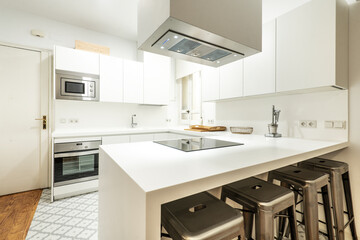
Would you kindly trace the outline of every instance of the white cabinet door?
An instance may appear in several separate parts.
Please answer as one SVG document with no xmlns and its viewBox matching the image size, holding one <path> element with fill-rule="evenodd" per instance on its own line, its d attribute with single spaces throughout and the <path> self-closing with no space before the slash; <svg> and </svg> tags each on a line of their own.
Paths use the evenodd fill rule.
<svg viewBox="0 0 360 240">
<path fill-rule="evenodd" d="M 128 60 L 124 60 L 124 102 L 127 103 L 136 103 L 140 104 L 144 103 L 144 94 L 143 83 L 144 79 L 143 70 L 144 64 L 140 62 L 132 61 Z"/>
<path fill-rule="evenodd" d="M 262 52 L 251 56 L 244 59 L 244 96 L 258 95 L 262 94 L 275 93 L 275 69 L 276 53 L 275 49 L 276 43 L 276 24 L 275 19 L 263 25 L 262 34 Z"/>
<path fill-rule="evenodd" d="M 277 21 L 277 73 L 276 88 L 277 92 L 296 90 L 326 86 L 334 84 L 335 74 L 336 45 L 335 41 L 336 37 L 336 27 L 337 19 L 335 19 L 336 5 L 334 0 L 315 0 L 309 2 L 290 12 L 279 17 Z"/>
<path fill-rule="evenodd" d="M 238 60 L 238 61 L 224 65 L 224 66 L 220 67 L 219 71 L 220 71 L 219 89 L 220 91 L 219 98 L 222 99 L 241 97 L 243 96 L 243 60 Z"/>
<path fill-rule="evenodd" d="M 130 142 L 138 142 L 149 141 L 153 141 L 153 134 L 137 134 L 135 135 L 130 135 Z"/>
<path fill-rule="evenodd" d="M 153 140 L 156 141 L 160 141 L 164 140 L 175 139 L 172 133 L 155 133 L 153 136 Z"/>
<path fill-rule="evenodd" d="M 176 59 L 175 75 L 176 79 L 178 79 L 189 75 L 202 70 L 203 66 L 203 65 L 182 60 Z"/>
<path fill-rule="evenodd" d="M 144 104 L 167 105 L 169 101 L 169 84 L 171 72 L 170 73 L 171 67 L 171 59 L 168 57 L 146 52 L 144 52 Z"/>
<path fill-rule="evenodd" d="M 99 75 L 99 54 L 85 51 L 81 50 L 77 50 L 69 48 L 57 46 L 55 48 L 55 69 L 59 70 L 63 70 L 76 72 L 92 74 Z"/>
<path fill-rule="evenodd" d="M 219 68 L 205 67 L 204 68 L 201 72 L 202 84 L 202 101 L 211 101 L 218 100 L 219 98 Z"/>
<path fill-rule="evenodd" d="M 115 136 L 103 136 L 102 139 L 102 145 L 113 144 L 125 143 L 129 143 L 130 141 L 130 136 L 128 135 L 119 135 Z"/>
<path fill-rule="evenodd" d="M 123 60 L 119 58 L 109 56 L 101 55 L 100 58 L 100 101 L 105 102 L 123 102 L 123 74 L 124 76 L 123 67 Z"/>
</svg>

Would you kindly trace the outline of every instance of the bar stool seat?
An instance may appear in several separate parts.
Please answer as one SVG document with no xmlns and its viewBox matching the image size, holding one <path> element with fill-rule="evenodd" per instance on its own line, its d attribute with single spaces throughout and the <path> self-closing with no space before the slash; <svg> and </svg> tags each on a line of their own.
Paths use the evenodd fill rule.
<svg viewBox="0 0 360 240">
<path fill-rule="evenodd" d="M 269 182 L 273 182 L 273 180 L 277 180 L 281 182 L 281 185 L 295 190 L 297 200 L 298 191 L 301 191 L 303 196 L 303 209 L 306 239 L 310 239 L 314 240 L 319 239 L 319 226 L 317 189 L 321 189 L 324 205 L 325 216 L 326 220 L 327 234 L 329 239 L 334 239 L 333 232 L 333 227 L 331 215 L 331 211 L 328 192 L 328 174 L 314 171 L 293 166 L 288 166 L 271 171 L 268 178 Z M 284 224 L 280 227 L 284 228 Z"/>
<path fill-rule="evenodd" d="M 270 183 L 254 177 L 250 177 L 250 178 L 235 182 L 222 187 L 221 199 L 224 201 L 228 198 L 243 206 L 244 211 L 245 239 L 251 239 L 251 235 L 253 218 L 255 214 L 255 218 L 256 240 L 274 240 L 274 218 L 276 214 L 284 210 L 287 210 L 291 228 L 291 239 L 298 239 L 298 234 L 296 226 L 294 193 L 290 190 Z"/>
<path fill-rule="evenodd" d="M 237 237 L 240 235 L 241 225 L 243 218 L 241 213 L 210 194 L 206 192 L 193 195 L 161 205 L 161 221 L 162 225 L 166 230 L 172 239 L 177 240 L 229 240 Z"/>
<path fill-rule="evenodd" d="M 315 158 L 298 163 L 300 167 L 309 169 L 329 174 L 330 182 L 330 186 L 332 198 L 332 203 L 334 215 L 336 236 L 339 240 L 345 240 L 344 231 L 346 226 L 350 224 L 350 228 L 352 235 L 352 239 L 357 239 L 357 236 L 354 219 L 354 215 L 351 192 L 349 176 L 349 169 L 348 164 L 343 162 L 318 158 Z M 343 197 L 345 196 L 348 218 L 349 220 L 347 224 L 344 224 L 344 214 Z"/>
</svg>

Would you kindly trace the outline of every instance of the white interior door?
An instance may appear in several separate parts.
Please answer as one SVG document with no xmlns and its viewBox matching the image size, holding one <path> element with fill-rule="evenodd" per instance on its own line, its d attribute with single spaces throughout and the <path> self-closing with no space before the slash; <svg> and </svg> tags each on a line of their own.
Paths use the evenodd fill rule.
<svg viewBox="0 0 360 240">
<path fill-rule="evenodd" d="M 49 53 L 40 51 L 0 45 L 0 80 L 1 84 L 0 105 L 1 112 L 0 123 L 0 130 L 1 134 L 0 143 L 1 148 L 0 155 L 0 195 L 2 195 L 46 187 L 48 186 L 48 155 L 48 127 L 44 131 L 42 128 L 42 122 L 34 119 L 41 118 L 44 114 L 48 119 L 49 67 Z"/>
</svg>

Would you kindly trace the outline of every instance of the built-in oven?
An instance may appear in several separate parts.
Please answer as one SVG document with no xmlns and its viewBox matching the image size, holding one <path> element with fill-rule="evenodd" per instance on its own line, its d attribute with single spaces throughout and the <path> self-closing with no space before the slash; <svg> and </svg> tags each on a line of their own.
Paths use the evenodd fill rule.
<svg viewBox="0 0 360 240">
<path fill-rule="evenodd" d="M 87 101 L 99 101 L 99 76 L 96 75 L 79 73 L 56 70 L 56 99 L 78 100 Z"/>
<path fill-rule="evenodd" d="M 99 153 L 99 145 L 101 145 L 101 141 L 83 141 L 79 142 L 55 143 L 54 146 L 54 166 L 53 171 L 54 187 L 98 179 Z"/>
</svg>

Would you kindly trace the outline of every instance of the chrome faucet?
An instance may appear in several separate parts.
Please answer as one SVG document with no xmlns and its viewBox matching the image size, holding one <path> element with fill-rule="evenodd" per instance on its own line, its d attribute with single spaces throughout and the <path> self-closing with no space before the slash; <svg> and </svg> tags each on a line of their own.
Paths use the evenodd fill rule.
<svg viewBox="0 0 360 240">
<path fill-rule="evenodd" d="M 134 128 L 138 125 L 137 124 L 134 120 L 134 119 L 136 116 L 136 114 L 133 114 L 131 117 L 131 127 Z"/>
<path fill-rule="evenodd" d="M 264 136 L 269 137 L 273 137 L 277 138 L 283 136 L 277 132 L 278 124 L 280 113 L 281 112 L 280 110 L 276 110 L 274 104 L 272 107 L 272 123 L 270 124 L 268 124 L 268 129 L 269 133 Z"/>
</svg>

